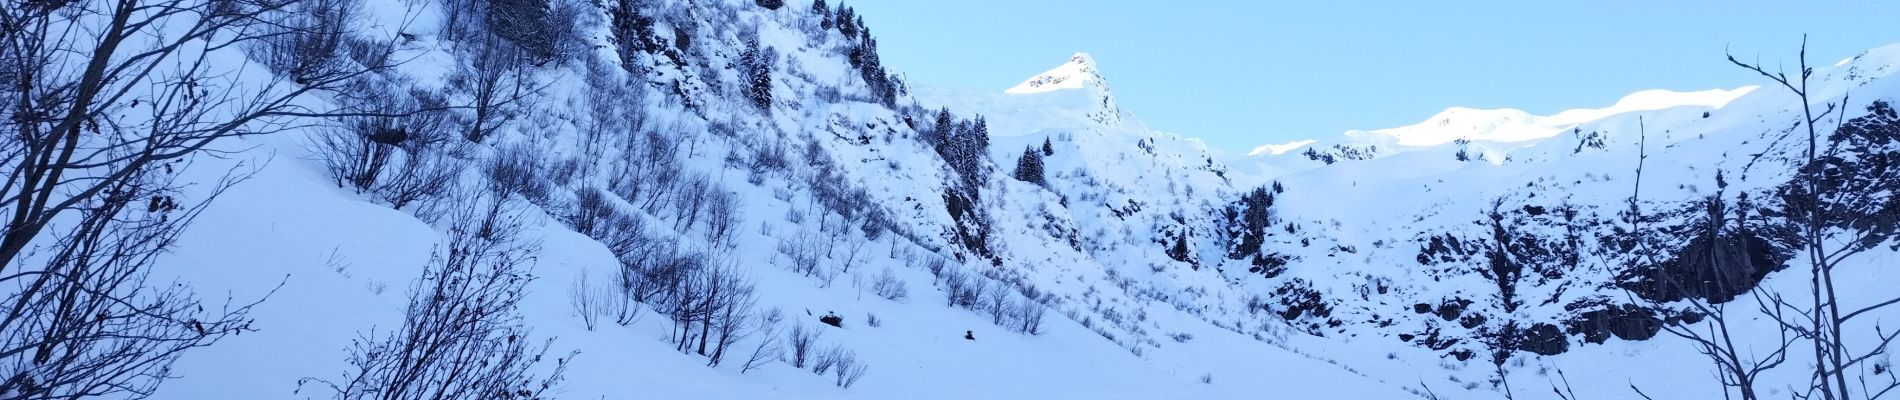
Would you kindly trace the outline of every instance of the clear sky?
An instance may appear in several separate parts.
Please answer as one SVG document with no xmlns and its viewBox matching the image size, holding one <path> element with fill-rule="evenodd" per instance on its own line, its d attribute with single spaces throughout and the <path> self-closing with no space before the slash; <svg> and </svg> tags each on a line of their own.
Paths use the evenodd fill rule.
<svg viewBox="0 0 1900 400">
<path fill-rule="evenodd" d="M 1753 0 L 1431 1 L 1109 0 L 850 0 L 877 37 L 885 65 L 906 74 L 913 85 L 999 91 L 1065 61 L 1072 52 L 1092 53 L 1122 104 L 1153 128 L 1203 138 L 1214 147 L 1237 153 L 1262 144 L 1336 135 L 1347 130 L 1384 128 L 1419 123 L 1447 107 L 1516 108 L 1543 115 L 1571 108 L 1606 106 L 1628 93 L 1646 89 L 1700 90 L 1762 83 L 1759 77 L 1729 65 L 1723 57 L 1725 46 L 1743 60 L 1759 59 L 1769 64 L 1792 59 L 1804 32 L 1810 36 L 1810 64 L 1827 65 L 1873 47 L 1900 42 L 1900 0 L 1757 1 Z"/>
</svg>

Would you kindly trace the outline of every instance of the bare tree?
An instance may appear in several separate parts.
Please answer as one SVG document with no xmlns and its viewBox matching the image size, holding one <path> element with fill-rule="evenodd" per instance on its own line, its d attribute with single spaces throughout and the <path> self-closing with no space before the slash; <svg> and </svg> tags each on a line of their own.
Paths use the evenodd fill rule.
<svg viewBox="0 0 1900 400">
<path fill-rule="evenodd" d="M 835 385 L 841 388 L 848 388 L 854 385 L 868 370 L 868 363 L 862 361 L 857 358 L 855 352 L 840 349 L 840 353 L 835 358 Z"/>
<path fill-rule="evenodd" d="M 527 64 L 518 48 L 494 35 L 481 35 L 475 42 L 469 62 L 458 73 L 454 85 L 466 89 L 472 98 L 471 105 L 473 117 L 465 137 L 470 142 L 480 143 L 502 126 L 514 118 L 518 107 L 535 90 L 524 83 L 527 78 Z"/>
<path fill-rule="evenodd" d="M 877 295 L 886 299 L 894 301 L 900 301 L 908 297 L 909 291 L 906 283 L 897 277 L 891 268 L 886 267 L 875 277 L 872 283 L 872 291 Z"/>
<path fill-rule="evenodd" d="M 988 310 L 992 318 L 992 323 L 999 326 L 1006 326 L 1005 322 L 1006 317 L 1010 316 L 1015 307 L 1010 297 L 1013 293 L 1009 290 L 1003 289 L 990 290 L 985 299 L 985 303 L 983 307 Z"/>
<path fill-rule="evenodd" d="M 711 179 L 703 174 L 693 173 L 685 180 L 679 194 L 673 198 L 672 204 L 675 218 L 675 230 L 682 232 L 689 232 L 698 221 L 702 210 L 706 209 L 706 202 L 713 191 Z"/>
<path fill-rule="evenodd" d="M 308 147 L 329 171 L 339 187 L 352 187 L 359 193 L 369 192 L 398 209 L 429 196 L 449 193 L 462 167 L 461 160 L 450 157 L 445 149 L 449 128 L 446 101 L 431 93 L 419 92 L 391 95 L 381 94 L 376 86 L 399 84 L 380 80 L 358 80 L 347 85 L 354 91 L 373 93 L 357 101 L 362 109 L 407 111 L 398 115 L 368 115 L 343 118 L 343 124 L 312 136 Z"/>
<path fill-rule="evenodd" d="M 1033 300 L 1027 298 L 1017 303 L 1016 317 L 1017 324 L 1017 332 L 1030 335 L 1036 335 L 1041 333 L 1041 325 L 1047 309 L 1044 305 Z"/>
<path fill-rule="evenodd" d="M 793 367 L 803 369 L 813 359 L 812 346 L 822 333 L 808 328 L 802 323 L 794 323 L 792 328 L 787 337 L 786 343 L 790 345 L 791 353 L 791 362 Z"/>
<path fill-rule="evenodd" d="M 758 316 L 757 331 L 760 338 L 752 353 L 741 367 L 741 373 L 763 366 L 766 362 L 776 359 L 784 352 L 778 340 L 779 326 L 783 319 L 783 313 L 779 308 L 774 308 L 769 311 Z"/>
<path fill-rule="evenodd" d="M 1900 298 L 1849 306 L 1837 295 L 1835 269 L 1864 251 L 1882 247 L 1893 240 L 1895 207 L 1879 193 L 1900 184 L 1900 173 L 1893 172 L 1884 160 L 1868 160 L 1861 156 L 1892 151 L 1889 147 L 1900 128 L 1900 118 L 1882 101 L 1870 106 L 1871 115 L 1849 122 L 1845 117 L 1846 96 L 1838 103 L 1829 101 L 1817 112 L 1809 86 L 1814 70 L 1806 63 L 1806 36 L 1797 57 L 1798 73 L 1791 77 L 1783 71 L 1770 72 L 1756 63 L 1741 62 L 1731 55 L 1730 63 L 1766 77 L 1799 98 L 1802 116 L 1799 126 L 1807 137 L 1803 160 L 1792 179 L 1777 190 L 1778 199 L 1786 205 L 1786 215 L 1800 230 L 1800 246 L 1808 260 L 1810 279 L 1808 305 L 1798 305 L 1776 296 L 1776 307 L 1787 309 L 1793 318 L 1778 321 L 1810 342 L 1814 355 L 1814 393 L 1827 400 L 1847 400 L 1855 397 L 1858 382 L 1859 398 L 1877 399 L 1900 387 L 1900 380 L 1871 361 L 1885 354 L 1900 332 L 1887 332 L 1876 323 L 1872 328 L 1874 341 L 1861 344 L 1848 343 L 1845 332 L 1855 329 L 1856 319 L 1900 302 Z M 1837 126 L 1832 134 L 1823 136 L 1819 124 L 1833 117 Z"/>
<path fill-rule="evenodd" d="M 177 177 L 195 155 L 212 153 L 228 138 L 301 128 L 301 118 L 340 115 L 302 106 L 344 82 L 388 67 L 380 63 L 339 63 L 298 73 L 294 84 L 236 73 L 241 63 L 216 62 L 274 37 L 312 34 L 278 18 L 305 8 L 348 10 L 298 1 L 89 0 L 58 2 L 18 2 L 0 6 L 0 70 L 6 82 L 0 89 L 0 162 L 13 166 L 0 181 L 0 214 L 7 216 L 0 234 L 0 286 L 11 288 L 0 300 L 9 306 L 0 322 L 0 399 L 102 397 L 145 398 L 170 376 L 169 366 L 183 353 L 249 328 L 249 304 L 204 307 L 185 285 L 147 282 L 158 256 L 175 244 L 178 235 L 210 201 L 244 174 L 190 190 Z"/>
<path fill-rule="evenodd" d="M 722 190 L 713 190 L 707 197 L 707 222 L 706 235 L 708 242 L 718 246 L 725 246 L 730 244 L 735 231 L 744 218 L 742 207 L 743 203 L 738 194 Z"/>
<path fill-rule="evenodd" d="M 199 206 L 182 210 L 170 193 L 153 191 L 174 184 L 155 174 L 134 176 L 111 189 L 128 195 L 79 203 L 87 210 L 63 236 L 40 248 L 48 253 L 42 267 L 28 268 L 0 279 L 5 285 L 19 287 L 0 299 L 7 307 L 0 329 L 0 399 L 59 399 L 107 396 L 146 398 L 167 378 L 170 364 L 186 351 L 210 345 L 227 336 L 252 330 L 248 313 L 256 303 L 229 305 L 208 312 L 184 285 L 148 282 L 156 257 L 175 244 L 179 234 L 217 193 L 209 194 Z M 219 192 L 233 183 L 228 180 L 216 185 Z"/>
<path fill-rule="evenodd" d="M 582 321 L 585 328 L 589 331 L 595 330 L 601 317 L 615 313 L 612 309 L 616 303 L 612 300 L 614 296 L 606 289 L 598 286 L 591 281 L 587 273 L 584 269 L 576 278 L 570 289 L 570 304 L 576 314 Z"/>
<path fill-rule="evenodd" d="M 543 364 L 553 339 L 533 345 L 517 308 L 531 277 L 528 266 L 537 251 L 536 246 L 516 239 L 520 224 L 494 226 L 484 207 L 471 203 L 457 218 L 448 234 L 450 239 L 413 286 L 402 326 L 382 337 L 357 340 L 350 353 L 352 368 L 338 382 L 306 377 L 299 384 L 320 383 L 342 399 L 376 399 L 380 400 L 489 398 L 542 399 L 555 388 L 573 354 L 553 360 L 552 367 Z"/>
<path fill-rule="evenodd" d="M 1737 339 L 1744 336 L 1731 327 L 1730 302 L 1712 296 L 1685 294 L 1680 302 L 1688 306 L 1694 317 L 1708 322 L 1699 327 L 1666 323 L 1659 330 L 1691 343 L 1718 368 L 1718 382 L 1727 390 L 1731 387 L 1742 400 L 1758 400 L 1757 384 L 1760 374 L 1778 367 L 1786 361 L 1789 348 L 1797 338 L 1787 329 L 1777 329 L 1778 339 L 1760 355 L 1753 347 L 1739 346 Z M 1752 208 L 1745 193 L 1741 194 L 1741 203 L 1732 217 L 1724 196 L 1727 185 L 1719 170 L 1715 181 L 1719 191 L 1705 199 L 1706 214 L 1698 227 L 1709 243 L 1701 248 L 1706 254 L 1696 254 L 1708 264 L 1706 269 L 1719 273 L 1740 274 L 1760 268 L 1751 264 L 1747 249 L 1726 249 L 1721 243 L 1731 230 L 1740 230 L 1749 218 Z M 1640 194 L 1647 154 L 1646 124 L 1639 118 L 1638 162 L 1628 211 L 1630 248 L 1635 257 L 1652 266 L 1660 266 L 1657 246 L 1651 238 L 1661 233 L 1645 229 L 1644 224 L 1648 219 L 1642 211 Z M 1768 293 L 1766 288 L 1755 288 L 1751 293 L 1758 311 L 1776 321 L 1785 320 L 1784 308 L 1774 306 L 1778 294 Z M 1698 284 L 1658 270 L 1660 288 L 1650 291 L 1666 293 L 1682 291 Z M 1663 308 L 1663 299 L 1650 299 L 1651 308 Z M 1631 301 L 1648 296 L 1631 294 Z"/>
</svg>

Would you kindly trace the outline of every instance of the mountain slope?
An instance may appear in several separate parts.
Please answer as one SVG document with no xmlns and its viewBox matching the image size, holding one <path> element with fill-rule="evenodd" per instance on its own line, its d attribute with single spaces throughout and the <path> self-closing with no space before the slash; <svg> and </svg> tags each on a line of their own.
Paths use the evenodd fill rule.
<svg viewBox="0 0 1900 400">
<path fill-rule="evenodd" d="M 161 168 L 180 189 L 151 199 L 153 209 L 211 201 L 150 271 L 153 282 L 186 282 L 208 307 L 255 304 L 241 333 L 184 354 L 153 398 L 342 398 L 359 382 L 381 391 L 378 367 L 487 368 L 492 364 L 380 359 L 460 327 L 475 326 L 477 356 L 521 356 L 524 374 L 565 378 L 540 388 L 531 376 L 503 382 L 534 397 L 882 398 L 1549 398 L 1559 378 L 1584 398 L 1625 398 L 1632 385 L 1660 398 L 1714 398 L 1711 368 L 1684 340 L 1656 332 L 1665 323 L 1692 323 L 1684 299 L 1738 298 L 1751 287 L 1796 294 L 1807 284 L 1785 238 L 1788 184 L 1805 161 L 1793 133 L 1802 100 L 1772 88 L 1634 94 L 1612 106 L 1536 117 L 1514 110 L 1452 109 L 1416 126 L 1367 131 L 1230 158 L 1190 137 L 1152 130 L 1116 102 L 1102 66 L 1084 52 L 999 94 L 916 89 L 879 63 L 876 38 L 854 10 L 814 2 L 661 0 L 490 2 L 367 0 L 282 10 L 285 21 L 333 21 L 331 28 L 271 31 L 336 46 L 230 46 L 215 53 L 239 93 L 309 86 L 300 73 L 390 62 L 294 100 L 329 117 L 263 125 Z M 1810 102 L 1845 104 L 1829 123 L 1863 130 L 1873 143 L 1835 152 L 1841 162 L 1884 159 L 1900 150 L 1880 140 L 1897 123 L 1883 103 L 1900 94 L 1900 47 L 1886 47 L 1816 73 Z M 1871 246 L 1842 267 L 1844 297 L 1865 305 L 1888 296 L 1877 269 L 1895 259 L 1893 247 Z M 1734 243 L 1756 267 L 1735 275 L 1703 276 L 1695 256 Z M 1883 163 L 1836 169 L 1869 198 L 1891 202 Z M 1697 230 L 1716 203 L 1760 206 L 1733 230 Z M 1747 345 L 1779 341 L 1768 320 L 1737 318 Z M 1807 378 L 1792 366 L 1764 374 L 1763 387 L 1794 387 Z M 21 356 L 6 356 L 8 377 L 41 373 Z M 476 281 L 497 282 L 493 292 L 443 294 Z M 1669 274 L 1688 274 L 1698 285 L 1652 285 Z M 137 99 L 107 121 L 137 121 Z"/>
</svg>

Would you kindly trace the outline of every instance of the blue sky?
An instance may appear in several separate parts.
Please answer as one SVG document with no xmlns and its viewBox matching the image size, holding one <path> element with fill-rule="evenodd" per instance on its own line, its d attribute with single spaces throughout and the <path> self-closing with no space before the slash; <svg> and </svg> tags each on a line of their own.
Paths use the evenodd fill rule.
<svg viewBox="0 0 1900 400">
<path fill-rule="evenodd" d="M 1810 36 L 1810 63 L 1826 65 L 1876 46 L 1900 41 L 1900 1 L 1847 0 L 1790 1 L 1634 0 L 1582 1 L 1321 1 L 1211 0 L 1185 1 L 1055 0 L 857 0 L 846 2 L 858 10 L 878 38 L 884 64 L 906 74 L 913 84 L 959 89 L 1000 91 L 1062 62 L 1073 52 L 1087 51 L 1096 58 L 1121 103 L 1154 128 L 1202 138 L 1218 149 L 1242 152 L 1256 145 L 1335 135 L 1349 129 L 1370 129 L 1415 124 L 1450 106 L 1487 108 L 1512 107 L 1543 115 L 1571 108 L 1607 106 L 1625 94 L 1644 89 L 1702 90 L 1760 83 L 1758 76 L 1725 63 L 1724 46 L 1744 60 L 1759 58 L 1769 64 L 1792 59 L 1804 32 Z"/>
</svg>

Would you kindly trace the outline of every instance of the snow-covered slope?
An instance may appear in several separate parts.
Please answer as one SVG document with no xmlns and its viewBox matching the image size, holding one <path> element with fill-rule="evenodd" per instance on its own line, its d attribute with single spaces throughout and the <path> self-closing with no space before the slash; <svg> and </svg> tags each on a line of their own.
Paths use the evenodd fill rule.
<svg viewBox="0 0 1900 400">
<path fill-rule="evenodd" d="M 500 230 L 525 265 L 507 339 L 551 340 L 540 374 L 565 362 L 565 379 L 544 394 L 560 398 L 702 397 L 707 398 L 1548 398 L 1560 378 L 1581 398 L 1630 398 L 1632 384 L 1657 398 L 1714 398 L 1719 388 L 1693 346 L 1649 328 L 1684 319 L 1674 299 L 1645 301 L 1628 289 L 1653 262 L 1627 252 L 1630 198 L 1639 187 L 1648 243 L 1672 258 L 1698 246 L 1692 224 L 1711 198 L 1768 209 L 1740 241 L 1763 244 L 1762 259 L 1778 262 L 1776 194 L 1802 161 L 1793 131 L 1801 100 L 1775 88 L 1635 93 L 1611 106 L 1535 117 L 1519 111 L 1453 108 L 1417 125 L 1262 147 L 1243 157 L 1227 157 L 1192 137 L 1153 130 L 1115 102 L 1104 67 L 1082 52 L 1004 92 L 917 91 L 878 64 L 875 39 L 848 9 L 737 0 L 553 1 L 549 9 L 574 28 L 547 42 L 490 38 L 487 25 L 428 1 L 364 0 L 362 18 L 350 19 L 349 39 L 390 47 L 399 66 L 364 76 L 355 89 L 302 97 L 314 109 L 375 109 L 369 91 L 421 104 L 480 102 L 480 86 L 519 83 L 518 97 L 484 108 L 457 106 L 384 118 L 437 118 L 412 133 L 441 135 L 421 145 L 399 136 L 352 137 L 358 119 L 287 124 L 281 133 L 227 139 L 179 166 L 178 180 L 198 189 L 238 170 L 250 174 L 208 206 L 154 270 L 155 281 L 188 282 L 202 299 L 263 300 L 249 316 L 253 330 L 185 354 L 154 399 L 333 397 L 330 385 L 363 372 L 364 343 L 397 339 L 431 269 L 463 253 L 453 240 Z M 1816 72 L 1809 100 L 1819 106 L 1853 100 L 1821 124 L 1887 123 L 1871 104 L 1900 97 L 1900 47 L 1894 45 Z M 1877 300 L 1887 285 L 1873 269 L 1894 261 L 1894 250 L 1881 246 L 1843 265 L 1845 299 Z M 382 177 L 339 174 L 339 150 L 382 149 L 406 167 Z M 374 180 L 416 175 L 443 176 L 444 185 L 399 202 Z M 849 355 L 862 369 L 808 365 L 793 350 L 793 331 L 817 332 L 812 349 L 831 361 Z M 541 46 L 549 53 L 539 62 L 496 63 L 488 46 Z M 234 48 L 227 55 L 248 86 L 282 82 Z M 1800 272 L 1759 269 L 1766 289 L 1795 293 L 1808 281 Z M 1775 341 L 1772 327 L 1759 319 L 1736 323 L 1752 345 Z M 750 300 L 722 303 L 682 294 L 719 286 Z M 1764 374 L 1765 387 L 1805 383 L 1796 367 Z M 1884 148 L 1841 153 L 1874 159 Z M 731 352 L 703 350 L 713 336 Z M 362 147 L 324 145 L 340 136 Z"/>
</svg>

